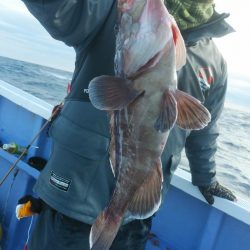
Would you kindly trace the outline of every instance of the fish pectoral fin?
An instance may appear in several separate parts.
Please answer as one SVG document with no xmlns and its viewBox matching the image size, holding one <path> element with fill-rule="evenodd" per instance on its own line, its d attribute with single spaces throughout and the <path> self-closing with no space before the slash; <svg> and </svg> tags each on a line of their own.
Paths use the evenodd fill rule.
<svg viewBox="0 0 250 250">
<path fill-rule="evenodd" d="M 170 90 L 166 90 L 163 95 L 162 100 L 160 112 L 158 119 L 156 121 L 154 126 L 157 131 L 161 132 L 165 132 L 173 127 L 177 118 L 177 106 L 176 101 L 174 96 Z"/>
<path fill-rule="evenodd" d="M 104 75 L 95 78 L 90 82 L 89 87 L 89 97 L 91 102 L 97 109 L 104 110 L 119 110 L 124 108 L 133 101 L 140 95 L 145 91 L 139 91 L 135 89 L 131 80 L 113 76 L 108 76 Z"/>
<path fill-rule="evenodd" d="M 185 65 L 186 61 L 186 48 L 185 43 L 183 39 L 180 31 L 177 24 L 176 23 L 173 17 L 172 20 L 172 29 L 173 37 L 176 49 L 176 68 L 177 72 L 179 70 Z"/>
<path fill-rule="evenodd" d="M 211 116 L 208 110 L 202 105 L 200 101 L 186 93 L 182 91 L 176 89 L 175 96 L 177 103 L 178 114 L 177 118 L 177 122 L 176 122 L 178 126 L 184 129 L 187 129 L 196 130 L 204 128 L 210 122 L 211 118 Z"/>
<path fill-rule="evenodd" d="M 161 192 L 163 179 L 162 170 L 162 166 L 161 161 L 162 160 L 158 159 L 153 169 L 149 173 L 147 177 L 144 181 L 140 188 L 137 190 L 132 199 L 128 207 L 128 210 L 134 218 L 138 219 L 142 219 L 147 218 L 151 216 L 158 210 L 161 203 Z"/>
</svg>

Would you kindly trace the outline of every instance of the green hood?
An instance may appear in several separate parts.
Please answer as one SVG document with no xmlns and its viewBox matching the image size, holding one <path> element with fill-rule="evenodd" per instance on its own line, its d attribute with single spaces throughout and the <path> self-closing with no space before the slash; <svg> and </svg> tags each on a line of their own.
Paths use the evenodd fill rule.
<svg viewBox="0 0 250 250">
<path fill-rule="evenodd" d="M 188 29 L 193 28 L 200 25 L 205 23 L 210 19 L 214 12 L 213 0 L 165 0 L 166 4 L 167 7 L 169 11 L 174 17 L 180 29 L 180 30 L 184 30 Z"/>
</svg>

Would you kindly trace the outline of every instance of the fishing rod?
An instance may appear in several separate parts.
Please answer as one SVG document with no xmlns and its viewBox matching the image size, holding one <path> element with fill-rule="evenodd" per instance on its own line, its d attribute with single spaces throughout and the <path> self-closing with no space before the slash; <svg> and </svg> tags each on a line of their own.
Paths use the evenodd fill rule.
<svg viewBox="0 0 250 250">
<path fill-rule="evenodd" d="M 60 112 L 61 109 L 63 105 L 63 100 L 61 103 L 55 106 L 50 117 L 49 118 L 44 124 L 38 132 L 30 142 L 27 147 L 25 147 L 23 151 L 13 164 L 9 169 L 5 175 L 0 182 L 0 186 L 4 183 L 7 178 L 14 169 L 18 163 L 27 152 L 34 142 L 40 135 L 42 133 L 49 123 L 53 121 Z"/>
</svg>

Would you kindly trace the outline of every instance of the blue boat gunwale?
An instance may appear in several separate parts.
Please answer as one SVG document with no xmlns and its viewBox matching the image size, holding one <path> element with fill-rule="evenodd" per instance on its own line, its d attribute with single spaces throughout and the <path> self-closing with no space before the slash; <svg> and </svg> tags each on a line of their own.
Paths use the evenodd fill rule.
<svg viewBox="0 0 250 250">
<path fill-rule="evenodd" d="M 50 117 L 53 107 L 52 105 L 22 90 L 17 88 L 10 84 L 1 80 L 0 81 L 0 95 L 14 103 L 43 118 L 47 120 Z M 215 197 L 215 202 L 213 206 L 219 210 L 249 225 L 250 225 L 250 202 L 243 199 L 239 197 L 237 202 L 231 202 L 227 200 Z M 171 182 L 171 185 L 196 198 L 206 203 L 203 197 L 195 186 L 192 185 L 190 173 L 187 172 L 179 168 L 176 171 Z M 39 177 L 39 172 L 31 168 L 25 163 L 20 162 L 18 165 L 19 168 L 28 173 L 35 178 Z M 10 163 L 15 163 L 16 157 L 7 153 L 0 149 L 0 155 L 9 160 Z"/>
<path fill-rule="evenodd" d="M 18 170 L 19 169 L 23 171 L 35 179 L 37 179 L 40 173 L 39 172 L 39 171 L 34 168 L 30 167 L 28 164 L 21 160 L 17 163 Z M 2 158 L 6 160 L 10 163 L 10 167 L 17 161 L 17 157 L 16 156 L 11 154 L 7 152 L 2 149 L 0 149 L 0 158 Z"/>
</svg>

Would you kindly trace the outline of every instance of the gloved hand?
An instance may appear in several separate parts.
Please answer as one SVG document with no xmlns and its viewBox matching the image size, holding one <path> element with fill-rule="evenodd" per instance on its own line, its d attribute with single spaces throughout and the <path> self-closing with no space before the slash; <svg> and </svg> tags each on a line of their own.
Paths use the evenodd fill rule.
<svg viewBox="0 0 250 250">
<path fill-rule="evenodd" d="M 18 200 L 18 204 L 16 207 L 16 215 L 17 219 L 20 219 L 26 217 L 31 216 L 35 214 L 39 214 L 41 211 L 43 207 L 43 203 L 41 199 L 37 198 L 34 198 L 34 197 L 30 195 L 27 195 Z"/>
<path fill-rule="evenodd" d="M 199 189 L 202 194 L 208 203 L 211 205 L 214 203 L 214 197 L 212 196 L 215 196 L 227 199 L 231 201 L 237 201 L 237 199 L 235 195 L 228 189 L 220 185 L 217 181 L 207 186 L 199 186 Z"/>
</svg>

